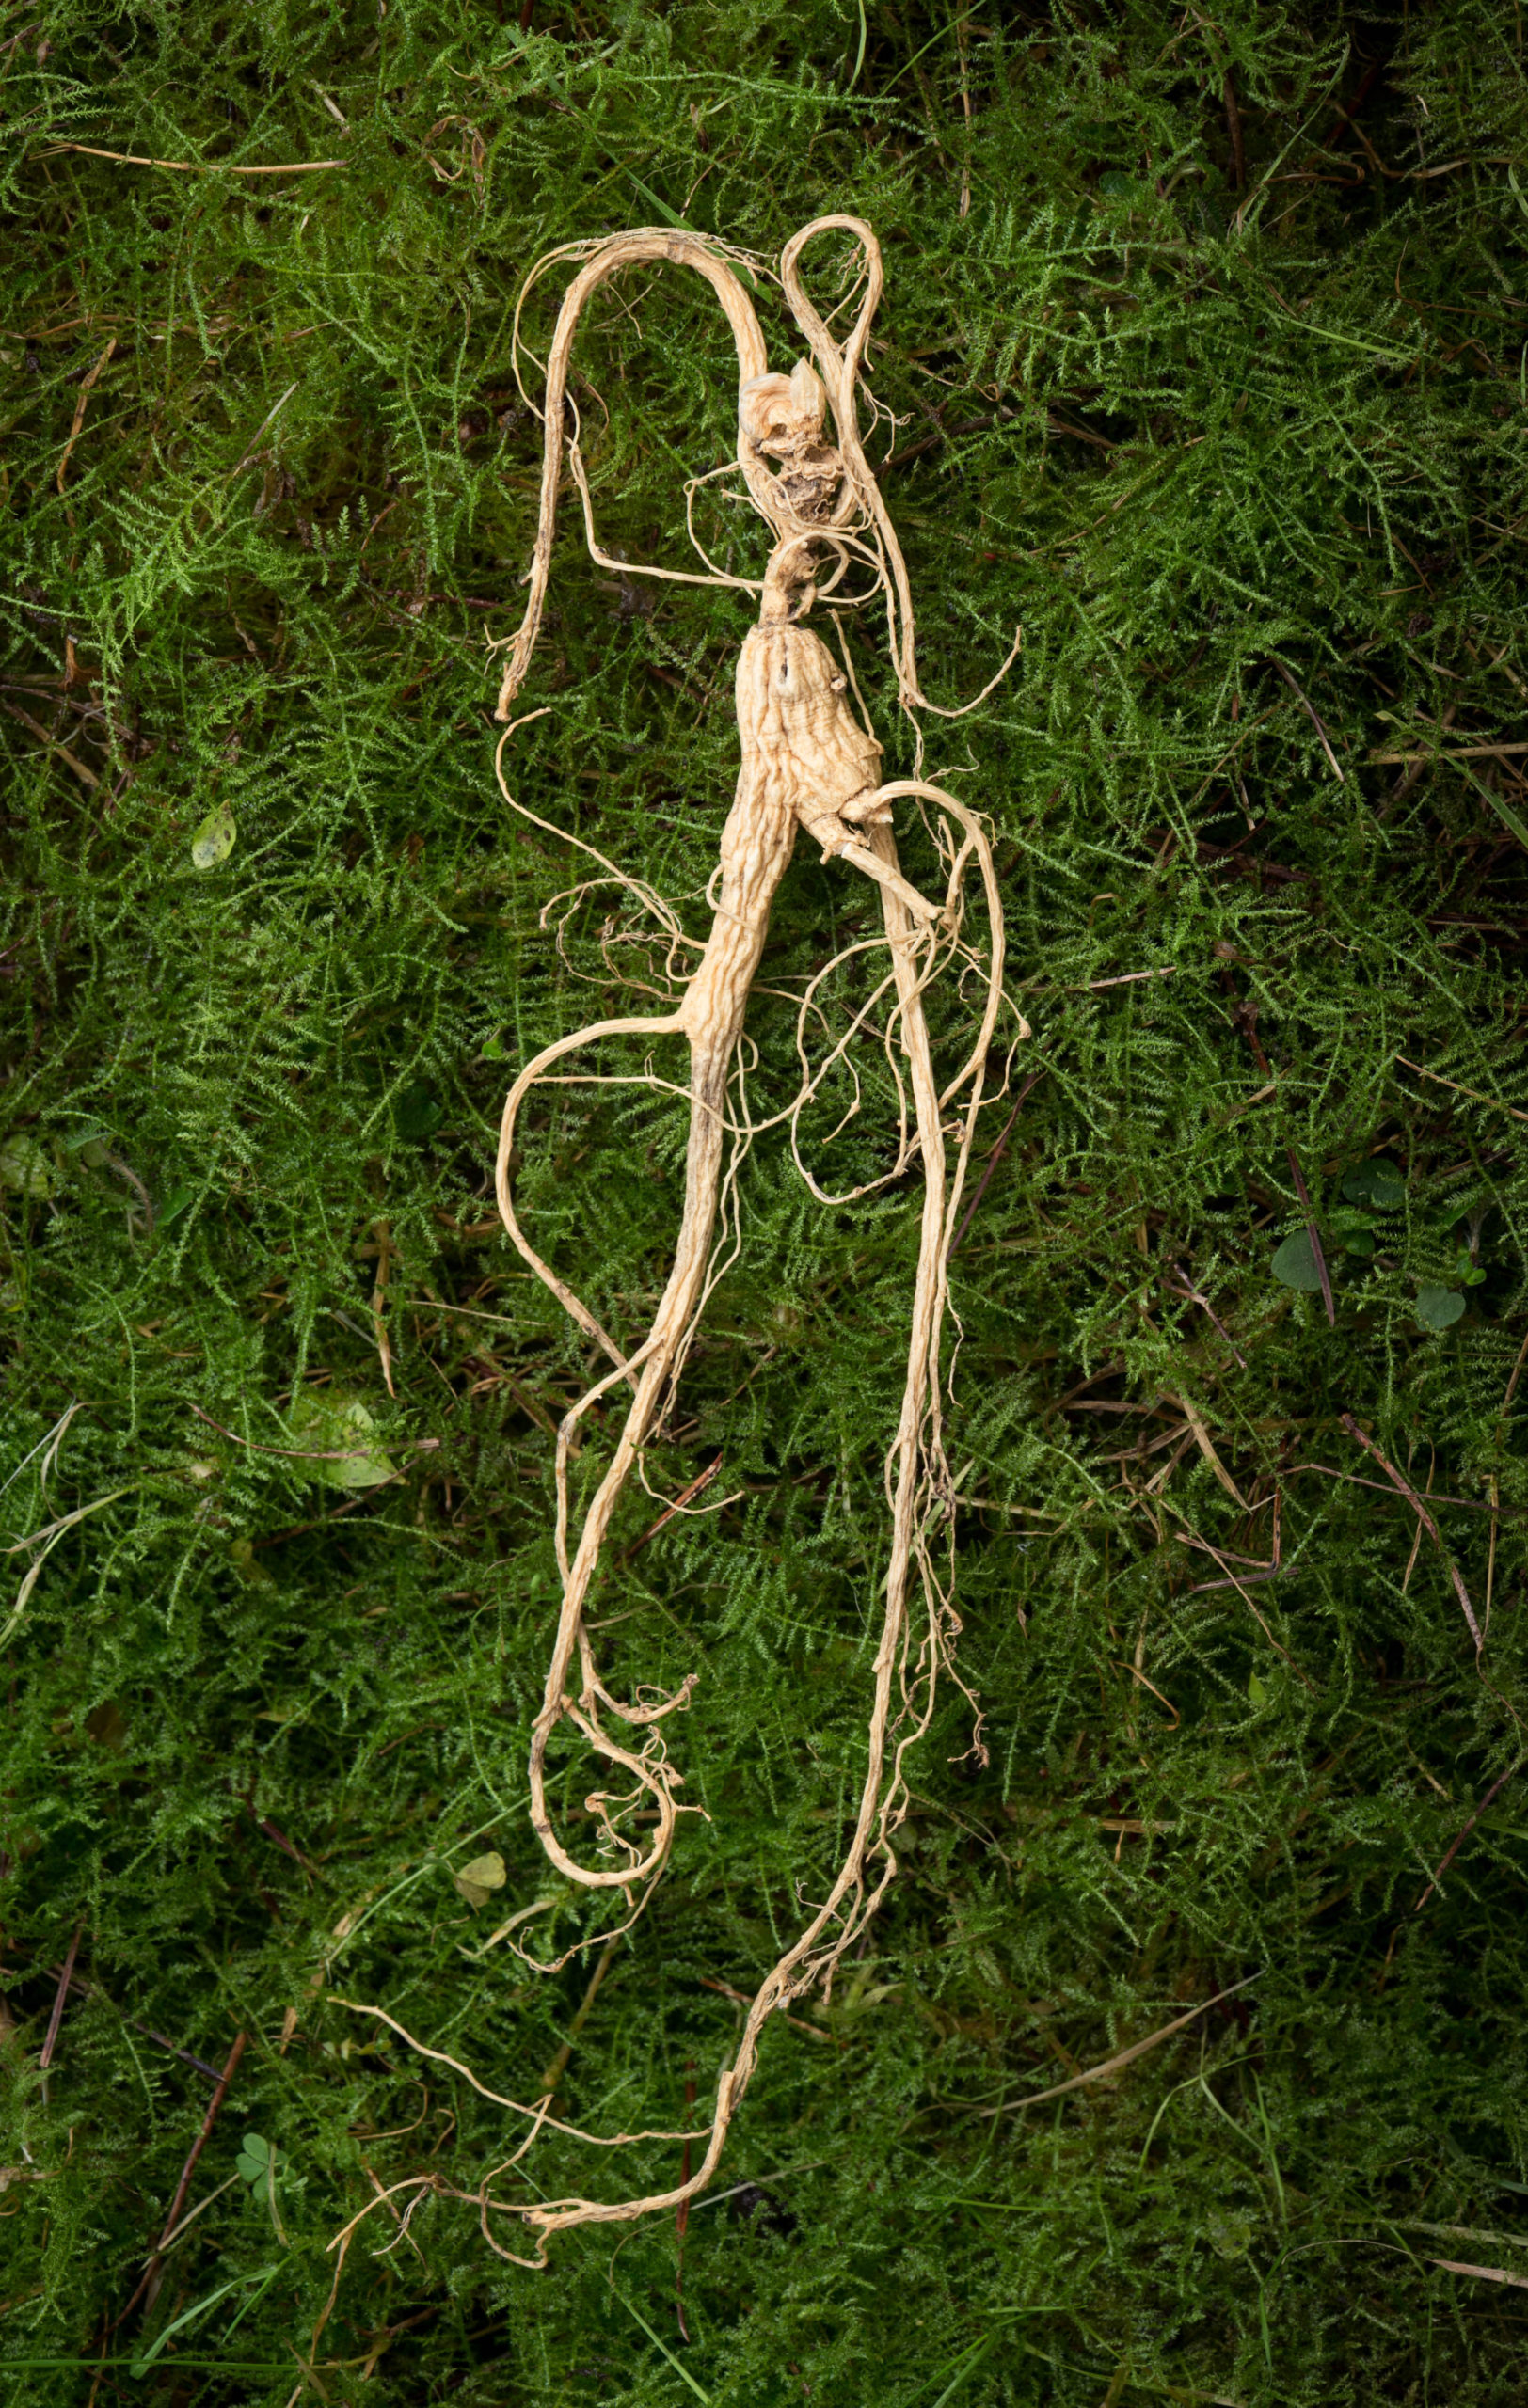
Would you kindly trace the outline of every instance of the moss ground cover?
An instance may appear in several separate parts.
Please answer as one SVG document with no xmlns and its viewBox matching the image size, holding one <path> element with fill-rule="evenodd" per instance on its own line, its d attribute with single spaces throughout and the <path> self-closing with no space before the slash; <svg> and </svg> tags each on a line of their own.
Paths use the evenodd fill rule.
<svg viewBox="0 0 1528 2408">
<path fill-rule="evenodd" d="M 3 2209 L 0 2357 L 13 2397 L 44 2401 L 1451 2402 L 1520 2397 L 1528 2180 L 1524 1912 L 1524 646 L 1528 126 L 1511 12 L 1471 4 L 1338 12 L 1238 4 L 1209 19 L 1154 6 L 14 10 L 4 28 Z M 691 1354 L 678 1410 L 623 1511 L 599 1618 L 615 1673 L 669 1689 L 697 1666 L 686 1822 L 667 1890 L 610 1959 L 537 1975 L 589 1925 L 524 1827 L 526 1735 L 539 1696 L 554 1572 L 551 1434 L 593 1358 L 503 1240 L 491 1204 L 494 1132 L 512 1068 L 643 974 L 641 928 L 493 781 L 487 641 L 517 621 L 540 429 L 509 365 L 520 274 L 540 252 L 620 224 L 687 223 L 766 255 L 822 209 L 853 209 L 888 259 L 872 355 L 879 457 L 919 598 L 927 690 L 972 694 L 1026 630 L 1008 683 L 929 765 L 996 822 L 1014 994 L 1033 1026 L 1013 1095 L 988 1125 L 952 1307 L 962 1323 L 951 1454 L 963 1671 L 915 1770 L 902 1877 L 821 2008 L 772 2026 L 727 2171 L 680 2232 L 565 2240 L 544 2275 L 502 2266 L 470 2204 L 415 2189 L 357 2231 L 336 2292 L 334 2238 L 380 2185 L 471 2193 L 521 2129 L 450 2069 L 341 2002 L 377 2006 L 494 2088 L 599 2131 L 679 2122 L 838 1857 L 884 1562 L 881 1465 L 899 1391 L 918 1183 L 831 1211 L 774 1136 L 749 1162 L 741 1246 Z M 567 525 L 527 704 L 552 711 L 516 739 L 517 791 L 675 900 L 693 930 L 737 767 L 728 683 L 746 606 L 590 566 Z M 684 483 L 729 455 L 729 363 L 704 296 L 633 274 L 595 312 L 575 356 L 575 393 L 606 547 L 684 566 Z M 679 1205 L 683 1104 L 658 1089 L 544 1099 L 521 1139 L 517 1196 L 544 1250 L 617 1334 L 645 1327 Z M 804 848 L 778 904 L 752 1022 L 759 1104 L 793 1089 L 801 983 L 871 923 L 866 897 Z M 875 1177 L 895 1148 L 894 1098 L 867 1070 L 867 1110 L 836 1142 L 826 1094 L 803 1147 L 825 1185 Z M 894 777 L 893 668 L 868 622 L 849 633 Z M 548 2137 L 526 2176 L 550 2192 L 605 2178 L 596 2152 Z M 1026 2106 L 1223 1992 L 1221 2003 L 1103 2081 Z M 752 538 L 721 500 L 698 499 L 697 526 L 746 568 Z M 183 2170 L 238 2036 L 246 2036 L 184 2195 Z M 678 2151 L 653 2145 L 620 2178 L 672 2179 Z M 665 1502 L 722 1462 L 697 1506 L 656 1529 Z"/>
</svg>

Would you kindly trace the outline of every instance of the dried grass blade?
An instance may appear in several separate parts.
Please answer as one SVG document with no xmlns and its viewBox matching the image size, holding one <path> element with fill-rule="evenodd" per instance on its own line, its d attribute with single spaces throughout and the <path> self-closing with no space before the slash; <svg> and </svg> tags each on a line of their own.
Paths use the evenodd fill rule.
<svg viewBox="0 0 1528 2408">
<path fill-rule="evenodd" d="M 1443 1542 L 1438 1526 L 1423 1500 L 1348 1411 L 1340 1415 L 1344 1426 L 1380 1465 L 1395 1489 L 1409 1502 L 1440 1551 L 1460 1604 L 1478 1656 L 1483 1650 L 1484 1639 L 1460 1573 Z"/>
<path fill-rule="evenodd" d="M 1007 2113 L 1016 2113 L 1066 2095 L 1113 2074 L 1179 2033 L 1220 2003 L 1239 1993 L 1261 1976 L 1255 1973 L 1212 1996 L 1147 2037 L 1066 2082 L 1023 2099 L 979 2111 L 984 2120 Z"/>
</svg>

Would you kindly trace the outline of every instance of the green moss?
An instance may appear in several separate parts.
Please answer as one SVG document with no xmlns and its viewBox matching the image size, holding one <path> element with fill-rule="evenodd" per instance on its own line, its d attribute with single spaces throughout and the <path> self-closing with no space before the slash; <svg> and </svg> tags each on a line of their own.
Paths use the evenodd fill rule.
<svg viewBox="0 0 1528 2408">
<path fill-rule="evenodd" d="M 1436 2261 L 1527 2273 L 1521 1391 L 1525 116 L 1520 43 L 1507 17 L 1469 1 L 1331 14 L 1237 1 L 1211 25 L 1142 1 L 974 13 L 803 1 L 505 12 L 40 4 L 10 42 L 4 381 L 9 764 L 0 1307 L 6 1543 L 60 1529 L 20 1611 L 0 1598 L 5 1679 L 7 2210 L 0 2223 L 0 2365 L 19 2400 L 746 2402 L 1443 2401 L 1470 2408 L 1521 2395 L 1520 2289 Z M 766 253 L 823 209 L 867 216 L 887 246 L 873 386 L 897 422 L 884 485 L 910 556 L 931 692 L 974 692 L 1017 622 L 1026 644 L 976 719 L 934 735 L 934 773 L 960 769 L 1000 832 L 1011 961 L 1039 1073 L 956 1259 L 962 1665 L 982 1696 L 991 1764 L 957 1694 L 917 1760 L 899 1882 L 829 2008 L 772 2030 L 717 2197 L 693 2210 L 676 2306 L 673 2225 L 579 2235 L 534 2276 L 497 2261 L 470 2207 L 431 2200 L 352 2243 L 337 2305 L 326 2244 L 383 2184 L 430 2171 L 471 2192 L 518 2128 L 337 1998 L 380 2004 L 496 2088 L 533 2097 L 588 1980 L 539 1981 L 488 1935 L 522 1904 L 537 1946 L 567 1945 L 585 1909 L 556 1893 L 525 1822 L 522 1768 L 553 1598 L 549 1428 L 586 1376 L 581 1347 L 496 1232 L 487 1172 L 511 1066 L 614 993 L 601 893 L 567 918 L 560 946 L 541 910 L 579 878 L 578 857 L 504 810 L 493 779 L 487 639 L 519 615 L 540 430 L 515 390 L 508 326 L 521 274 L 547 246 L 657 216 Z M 721 1450 L 724 1510 L 674 1523 L 605 1577 L 615 1676 L 702 1674 L 673 1747 L 708 1820 L 615 1960 L 561 2079 L 572 2115 L 612 2131 L 683 2117 L 687 2080 L 704 2099 L 745 1988 L 821 1891 L 857 1780 L 916 1184 L 829 1212 L 805 1196 L 777 1133 L 747 1167 L 743 1253 L 714 1299 L 650 1465 L 672 1496 Z M 683 903 L 694 928 L 734 772 L 739 599 L 590 567 L 573 525 L 526 705 L 554 712 L 512 741 L 515 789 Z M 684 483 L 725 456 L 733 413 L 724 331 L 680 279 L 633 275 L 580 336 L 578 396 L 606 545 L 680 562 Z M 645 1327 L 677 1217 L 683 1109 L 671 1097 L 566 1090 L 532 1114 L 520 1177 L 528 1221 L 608 1327 Z M 863 895 L 807 853 L 792 869 L 765 972 L 778 987 L 826 959 L 865 911 Z M 222 2062 L 250 2036 L 186 2204 L 228 2184 L 169 2258 L 152 2309 L 121 2312 L 159 2232 Z M 1116 2077 L 1024 2115 L 1027 2096 L 1249 1976 L 1247 1988 Z M 669 2178 L 672 2148 L 624 2162 L 549 2140 L 531 2162 L 549 2190 Z M 831 1151 L 832 1099 L 806 1133 L 840 1184 L 883 1164 L 891 1105 L 871 1081 L 864 1117 Z M 1306 1228 L 1292 1149 L 1331 1276 L 1335 1327 L 1318 1292 L 1281 1282 L 1275 1250 Z M 759 1105 L 786 1100 L 791 1015 L 760 995 Z M 855 630 L 857 666 L 895 771 L 906 766 L 873 626 Z M 1341 1417 L 1429 1493 L 1440 1545 Z M 310 175 L 121 166 L 62 145 Z M 750 559 L 753 537 L 719 501 L 701 505 L 710 539 Z M 77 1961 L 45 2082 L 39 2064 L 67 1950 Z M 506 1884 L 477 1906 L 453 1881 L 501 1854 Z M 1451 1574 L 1490 1628 L 1477 1666 Z"/>
</svg>

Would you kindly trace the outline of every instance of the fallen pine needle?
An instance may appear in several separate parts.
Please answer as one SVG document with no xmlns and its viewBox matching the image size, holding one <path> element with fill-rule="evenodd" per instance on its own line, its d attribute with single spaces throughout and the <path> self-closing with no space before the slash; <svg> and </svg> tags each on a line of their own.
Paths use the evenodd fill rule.
<svg viewBox="0 0 1528 2408">
<path fill-rule="evenodd" d="M 1443 1085 L 1478 1102 L 1504 1112 L 1520 1121 L 1528 1122 L 1528 1113 L 1508 1104 L 1497 1098 L 1493 1098 L 1397 1054 L 1396 1063 L 1433 1082 Z"/>
<path fill-rule="evenodd" d="M 1197 2005 L 1144 2039 L 1063 2083 L 1029 2096 L 979 2111 L 981 2118 L 991 2118 L 1007 2112 L 1019 2112 L 1063 2096 L 1117 2072 L 1191 2024 L 1216 2005 L 1249 1987 L 1260 1975 L 1252 1974 Z"/>
<path fill-rule="evenodd" d="M 1412 1912 L 1420 1912 L 1440 1884 L 1443 1875 L 1452 1863 L 1464 1841 L 1488 1809 L 1518 1766 L 1514 1764 L 1502 1773 L 1492 1784 L 1480 1803 L 1469 1815 L 1443 1857 L 1427 1886 L 1417 1901 Z"/>
<path fill-rule="evenodd" d="M 1486 2267 L 1464 2261 L 1448 2260 L 1440 2258 L 1430 2259 L 1431 2263 L 1442 2270 L 1475 2278 L 1528 2289 L 1528 2276 L 1499 2268 Z"/>
<path fill-rule="evenodd" d="M 241 175 L 268 176 L 346 168 L 349 163 L 333 159 L 264 166 L 245 166 L 228 162 L 175 160 L 118 152 L 80 143 L 67 141 L 49 146 L 41 156 L 79 153 L 116 163 L 183 172 L 229 173 Z"/>
</svg>

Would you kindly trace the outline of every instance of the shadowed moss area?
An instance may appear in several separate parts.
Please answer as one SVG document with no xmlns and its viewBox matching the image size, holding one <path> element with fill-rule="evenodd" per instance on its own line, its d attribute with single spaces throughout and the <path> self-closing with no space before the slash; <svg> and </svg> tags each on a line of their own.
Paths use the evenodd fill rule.
<svg viewBox="0 0 1528 2408">
<path fill-rule="evenodd" d="M 1520 2400 L 1527 2289 L 1524 1067 L 1528 104 L 1510 10 L 1119 5 L 380 8 L 44 1 L 2 43 L 5 441 L 0 906 L 1 2368 L 11 2398 L 64 2403 L 1449 2403 Z M 530 553 L 541 433 L 511 358 L 515 296 L 544 249 L 626 224 L 684 223 L 772 258 L 825 211 L 867 218 L 886 246 L 887 290 L 869 355 L 884 492 L 910 559 L 928 691 L 954 703 L 998 667 L 1016 622 L 1025 645 L 976 716 L 930 725 L 929 770 L 993 816 L 1009 916 L 1011 985 L 1034 1031 L 984 1119 L 952 1286 L 961 1327 L 948 1451 L 963 1674 L 913 1765 L 900 1873 L 868 1947 L 771 2032 L 715 2194 L 629 2232 L 580 2231 L 536 2273 L 501 2262 L 470 2196 L 525 2137 L 522 2118 L 342 2001 L 379 2007 L 490 2089 L 604 2133 L 683 2123 L 706 2102 L 748 1991 L 824 1891 L 859 1779 L 920 1187 L 915 1175 L 861 1205 L 814 1201 L 776 1129 L 741 1181 L 741 1252 L 712 1297 L 676 1406 L 623 1510 L 597 1616 L 619 1692 L 700 1674 L 670 1729 L 690 1800 L 667 1882 L 595 1992 L 549 1957 L 601 1927 L 549 1877 L 524 1813 L 528 1729 L 555 1604 L 551 1451 L 558 1417 L 594 1374 L 498 1228 L 488 1167 L 510 1077 L 531 1050 L 604 1012 L 638 1008 L 656 949 L 581 854 L 514 818 L 497 792 L 490 703 Z M 741 597 L 592 565 L 566 515 L 510 784 L 543 817 L 655 885 L 702 929 L 735 771 Z M 661 268 L 600 294 L 574 356 L 601 536 L 628 561 L 688 566 L 686 482 L 731 450 L 732 352 L 710 295 Z M 518 1190 L 528 1228 L 607 1327 L 650 1320 L 682 1189 L 685 1104 L 660 1085 L 545 1090 L 526 1120 Z M 790 995 L 878 919 L 867 889 L 804 845 L 786 882 L 752 1016 L 755 1111 L 778 1110 L 796 1079 Z M 852 1124 L 824 1090 L 802 1149 L 824 1187 L 873 1179 L 892 1157 L 896 1096 L 872 1038 Z M 675 2143 L 627 2153 L 548 2133 L 496 2195 L 606 2194 L 677 2178 Z M 909 773 L 882 622 L 845 618 L 891 777 Z M 717 485 L 695 526 L 724 565 L 756 566 L 761 533 Z M 1106 2079 L 1025 2102 L 1220 2000 Z M 238 2034 L 244 2050 L 183 2193 L 181 2176 Z M 857 956 L 824 994 L 836 1028 L 872 976 Z M 597 1777 L 558 1758 L 566 1829 Z M 970 1021 L 947 990 L 934 1013 L 952 1057 Z M 826 240 L 811 270 L 824 305 L 847 298 Z M 759 280 L 774 365 L 798 349 Z M 524 323 L 544 356 L 555 275 Z"/>
</svg>

